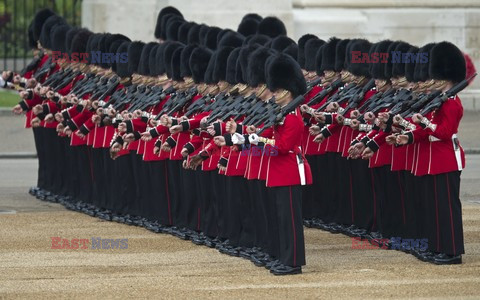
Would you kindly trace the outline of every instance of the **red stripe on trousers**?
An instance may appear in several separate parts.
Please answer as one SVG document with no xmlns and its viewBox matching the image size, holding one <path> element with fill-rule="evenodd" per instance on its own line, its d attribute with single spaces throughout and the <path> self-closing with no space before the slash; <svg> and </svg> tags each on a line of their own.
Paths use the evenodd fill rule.
<svg viewBox="0 0 480 300">
<path fill-rule="evenodd" d="M 453 223 L 453 218 L 452 207 L 451 203 L 450 190 L 448 174 L 446 174 L 447 184 L 447 189 L 449 205 L 450 212 L 450 216 L 451 230 L 452 238 L 453 254 L 456 255 L 455 239 Z"/>
<path fill-rule="evenodd" d="M 436 227 L 437 245 L 437 252 L 439 252 L 439 248 L 440 248 L 439 244 L 440 240 L 439 235 L 439 230 L 438 213 L 438 200 L 437 195 L 436 180 L 436 176 L 434 176 L 434 192 L 435 198 L 436 216 Z"/>
<path fill-rule="evenodd" d="M 402 215 L 403 213 L 403 223 L 405 226 L 406 222 L 405 204 L 404 202 L 404 194 L 402 186 L 400 179 L 400 172 L 397 172 L 397 175 L 398 183 L 401 195 Z"/>
<path fill-rule="evenodd" d="M 350 193 L 351 211 L 351 219 L 352 225 L 354 222 L 354 206 L 353 202 L 352 179 L 351 168 L 349 171 L 349 175 Z"/>
<path fill-rule="evenodd" d="M 370 169 L 371 173 L 371 184 L 373 196 L 374 204 L 374 213 L 373 218 L 374 218 L 373 222 L 372 231 L 375 231 L 376 229 L 376 194 L 374 186 L 374 178 L 373 169 Z"/>
<path fill-rule="evenodd" d="M 168 187 L 168 179 L 167 164 L 165 162 L 165 169 L 166 187 L 166 192 L 168 207 L 168 213 L 169 221 L 169 225 L 173 225 L 171 215 L 171 210 L 170 197 Z"/>
<path fill-rule="evenodd" d="M 295 267 L 296 265 L 296 233 L 295 228 L 294 215 L 293 210 L 292 195 L 291 186 L 289 187 L 290 197 L 290 204 L 291 212 L 292 226 L 293 230 L 294 244 L 294 258 L 293 263 Z"/>
</svg>

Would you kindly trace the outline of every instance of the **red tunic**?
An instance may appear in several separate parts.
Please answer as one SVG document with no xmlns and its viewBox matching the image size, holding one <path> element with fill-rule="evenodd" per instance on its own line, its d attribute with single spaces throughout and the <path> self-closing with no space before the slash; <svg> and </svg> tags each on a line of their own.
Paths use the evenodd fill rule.
<svg viewBox="0 0 480 300">
<path fill-rule="evenodd" d="M 303 128 L 303 123 L 298 107 L 296 113 L 288 114 L 285 118 L 283 124 L 274 126 L 273 131 L 273 137 L 275 141 L 275 146 L 279 155 L 269 155 L 268 158 L 266 183 L 266 187 L 287 186 L 305 184 L 312 184 L 312 177 L 310 167 L 307 161 L 302 154 L 301 147 Z M 298 159 L 299 155 L 302 159 L 304 164 L 299 164 Z"/>
<path fill-rule="evenodd" d="M 433 112 L 430 119 L 431 123 L 436 125 L 435 131 L 429 128 L 422 129 L 421 127 L 413 131 L 414 143 L 418 144 L 417 155 L 413 172 L 415 176 L 432 175 L 462 170 L 465 166 L 465 157 L 464 152 L 459 143 L 455 145 L 453 139 L 456 138 L 460 121 L 463 115 L 463 107 L 459 98 L 455 96 L 444 102 L 440 108 Z"/>
</svg>

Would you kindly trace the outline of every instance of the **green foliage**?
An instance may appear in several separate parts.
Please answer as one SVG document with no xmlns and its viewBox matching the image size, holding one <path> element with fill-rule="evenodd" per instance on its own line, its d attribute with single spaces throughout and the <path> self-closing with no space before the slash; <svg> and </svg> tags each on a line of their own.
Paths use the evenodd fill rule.
<svg viewBox="0 0 480 300">
<path fill-rule="evenodd" d="M 20 97 L 17 91 L 6 90 L 4 89 L 0 89 L 0 107 L 12 107 L 16 105 L 20 100 Z"/>
<path fill-rule="evenodd" d="M 31 57 L 31 52 L 28 46 L 28 27 L 34 16 L 36 11 L 43 8 L 50 8 L 58 14 L 64 17 L 70 25 L 79 25 L 81 20 L 81 0 L 0 0 L 0 59 L 6 58 L 23 58 L 24 56 Z"/>
</svg>

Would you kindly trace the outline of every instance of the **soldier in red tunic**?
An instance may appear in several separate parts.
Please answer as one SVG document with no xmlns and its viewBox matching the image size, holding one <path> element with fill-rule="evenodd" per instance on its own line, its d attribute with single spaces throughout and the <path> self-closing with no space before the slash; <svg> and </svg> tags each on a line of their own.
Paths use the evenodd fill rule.
<svg viewBox="0 0 480 300">
<path fill-rule="evenodd" d="M 269 189 L 269 197 L 275 198 L 277 219 L 279 234 L 279 251 L 278 262 L 271 267 L 270 271 L 276 275 L 296 274 L 301 273 L 301 266 L 305 264 L 305 249 L 303 231 L 302 206 L 302 192 L 301 185 L 311 184 L 312 179 L 309 165 L 301 151 L 301 146 L 303 130 L 303 123 L 299 108 L 287 115 L 281 124 L 274 126 L 272 135 L 268 138 L 254 134 L 249 136 L 250 143 L 256 145 L 263 143 L 271 145 L 276 148 L 278 155 L 268 157 L 266 185 Z M 306 83 L 298 63 L 289 56 L 284 54 L 277 54 L 269 58 L 266 63 L 266 72 L 267 86 L 274 94 L 276 103 L 281 107 L 285 106 L 296 97 L 302 95 L 306 92 Z"/>
<path fill-rule="evenodd" d="M 464 248 L 461 203 L 459 198 L 460 180 L 460 174 L 465 165 L 465 156 L 457 137 L 458 127 L 463 114 L 463 109 L 460 98 L 456 95 L 447 99 L 436 109 L 430 113 L 413 115 L 413 120 L 417 125 L 417 129 L 398 136 L 396 142 L 401 145 L 410 144 L 417 144 L 417 153 L 412 171 L 415 176 L 416 194 L 424 204 L 426 218 L 428 222 L 424 222 L 426 236 L 420 238 L 428 238 L 428 251 L 423 256 L 423 260 L 438 264 L 458 264 L 462 262 L 461 255 L 465 253 Z M 466 65 L 462 52 L 454 45 L 448 42 L 442 42 L 435 45 L 431 50 L 430 55 L 429 74 L 431 79 L 430 86 L 431 90 L 439 90 L 445 92 L 466 78 Z"/>
</svg>

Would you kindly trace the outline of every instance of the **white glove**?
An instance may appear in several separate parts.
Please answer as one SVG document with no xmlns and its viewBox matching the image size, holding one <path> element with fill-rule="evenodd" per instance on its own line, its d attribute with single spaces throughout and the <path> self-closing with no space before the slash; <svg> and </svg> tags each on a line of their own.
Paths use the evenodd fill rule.
<svg viewBox="0 0 480 300">
<path fill-rule="evenodd" d="M 236 145 L 240 145 L 245 143 L 245 137 L 242 135 L 238 133 L 234 133 L 232 136 L 232 143 Z"/>
<path fill-rule="evenodd" d="M 259 141 L 259 136 L 256 134 L 253 134 L 249 135 L 249 140 L 250 144 L 258 145 Z"/>
</svg>

